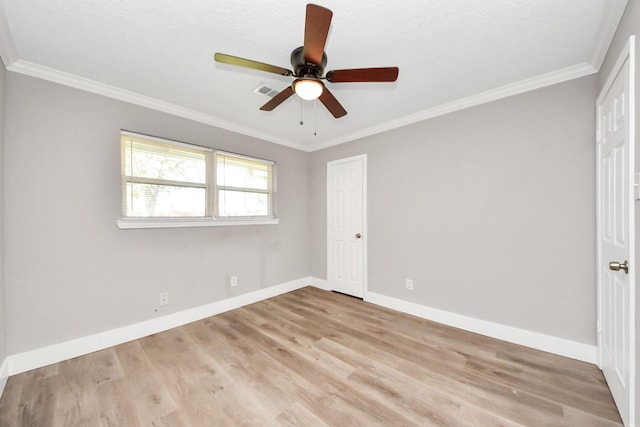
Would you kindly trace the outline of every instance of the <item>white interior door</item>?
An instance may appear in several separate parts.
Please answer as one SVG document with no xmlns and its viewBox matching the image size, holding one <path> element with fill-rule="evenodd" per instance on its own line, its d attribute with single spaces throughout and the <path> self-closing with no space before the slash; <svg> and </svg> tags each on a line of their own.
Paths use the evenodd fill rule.
<svg viewBox="0 0 640 427">
<path fill-rule="evenodd" d="M 365 231 L 366 181 L 366 155 L 341 160 L 329 162 L 327 168 L 327 233 L 328 237 L 327 248 L 327 273 L 329 285 L 332 290 L 358 297 L 363 298 L 365 285 L 366 237 Z"/>
<path fill-rule="evenodd" d="M 633 38 L 612 73 L 597 100 L 598 120 L 597 168 L 598 190 L 598 340 L 599 362 L 625 425 L 632 425 L 634 418 L 635 329 L 634 325 L 635 299 L 634 285 L 635 267 L 634 262 L 633 168 L 634 154 L 633 131 L 633 61 L 630 55 L 633 50 Z"/>
</svg>

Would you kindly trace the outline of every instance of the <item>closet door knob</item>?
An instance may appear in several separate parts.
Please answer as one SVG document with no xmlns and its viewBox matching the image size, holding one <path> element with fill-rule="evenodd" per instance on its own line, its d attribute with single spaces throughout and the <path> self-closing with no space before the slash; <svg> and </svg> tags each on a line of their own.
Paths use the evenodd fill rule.
<svg viewBox="0 0 640 427">
<path fill-rule="evenodd" d="M 615 262 L 610 262 L 609 265 L 609 269 L 615 271 L 624 270 L 624 272 L 628 274 L 628 268 L 629 270 L 628 262 L 626 259 L 623 263 Z"/>
</svg>

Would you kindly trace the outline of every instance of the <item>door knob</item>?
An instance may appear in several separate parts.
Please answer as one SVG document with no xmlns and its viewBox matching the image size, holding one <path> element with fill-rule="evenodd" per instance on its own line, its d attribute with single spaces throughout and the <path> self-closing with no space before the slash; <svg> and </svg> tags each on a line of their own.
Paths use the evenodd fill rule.
<svg viewBox="0 0 640 427">
<path fill-rule="evenodd" d="M 624 270 L 624 272 L 628 274 L 628 268 L 629 270 L 628 262 L 626 259 L 623 263 L 615 262 L 610 262 L 609 265 L 609 269 L 615 271 Z"/>
<path fill-rule="evenodd" d="M 360 239 L 362 237 L 361 234 L 362 233 L 358 233 L 354 236 L 358 239 Z"/>
</svg>

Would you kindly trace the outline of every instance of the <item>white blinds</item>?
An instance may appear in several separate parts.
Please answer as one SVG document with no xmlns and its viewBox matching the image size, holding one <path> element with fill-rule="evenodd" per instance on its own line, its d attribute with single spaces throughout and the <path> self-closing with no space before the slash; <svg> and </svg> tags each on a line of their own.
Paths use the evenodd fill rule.
<svg viewBox="0 0 640 427">
<path fill-rule="evenodd" d="M 158 141 L 122 134 L 121 139 L 122 161 L 122 178 L 123 214 L 128 217 L 202 217 L 208 215 L 208 181 L 207 177 L 208 163 L 211 154 L 208 150 L 184 145 Z"/>
<path fill-rule="evenodd" d="M 272 205 L 273 195 L 273 162 L 224 153 L 216 153 L 216 178 L 218 215 L 224 217 L 233 217 L 272 216 L 273 209 Z"/>
<path fill-rule="evenodd" d="M 136 218 L 209 217 L 214 221 L 217 217 L 232 218 L 274 217 L 274 162 L 214 150 L 142 135 L 133 134 L 122 131 L 121 136 L 121 161 L 122 209 L 124 218 Z"/>
</svg>

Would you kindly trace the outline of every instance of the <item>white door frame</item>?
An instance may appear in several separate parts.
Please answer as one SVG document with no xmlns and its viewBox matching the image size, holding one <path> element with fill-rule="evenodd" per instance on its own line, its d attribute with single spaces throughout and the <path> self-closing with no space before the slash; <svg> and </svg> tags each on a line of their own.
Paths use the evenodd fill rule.
<svg viewBox="0 0 640 427">
<path fill-rule="evenodd" d="M 627 62 L 629 66 L 629 73 L 627 85 L 629 93 L 629 110 L 627 114 L 629 122 L 628 136 L 629 148 L 629 163 L 628 167 L 629 193 L 628 231 L 629 235 L 629 260 L 630 264 L 629 273 L 629 315 L 631 319 L 628 332 L 629 346 L 629 385 L 628 389 L 629 405 L 629 426 L 636 426 L 636 409 L 635 389 L 636 375 L 635 342 L 636 304 L 635 295 L 636 277 L 635 270 L 640 266 L 636 263 L 635 250 L 635 210 L 634 187 L 635 161 L 635 37 L 632 35 L 626 44 L 602 87 L 596 102 L 597 114 L 597 126 L 596 135 L 597 145 L 601 140 L 601 108 L 603 101 L 620 72 Z M 601 178 L 599 148 L 597 146 L 596 157 L 596 184 L 597 252 L 597 363 L 602 370 L 602 353 L 603 349 L 602 334 L 603 314 L 602 299 L 602 269 L 606 260 L 602 260 L 601 235 L 601 217 L 600 213 L 601 193 Z"/>
<path fill-rule="evenodd" d="M 327 162 L 327 177 L 326 186 L 327 190 L 326 194 L 327 208 L 327 232 L 326 236 L 327 246 L 327 279 L 330 280 L 330 267 L 329 262 L 330 258 L 331 242 L 329 240 L 329 235 L 331 216 L 330 207 L 328 201 L 331 184 L 329 171 L 331 166 L 343 163 L 347 163 L 352 161 L 361 160 L 363 169 L 362 172 L 362 236 L 362 269 L 363 291 L 363 300 L 367 299 L 368 283 L 367 277 L 368 265 L 368 253 L 367 249 L 368 245 L 367 208 L 367 154 L 362 154 L 350 157 Z"/>
</svg>

